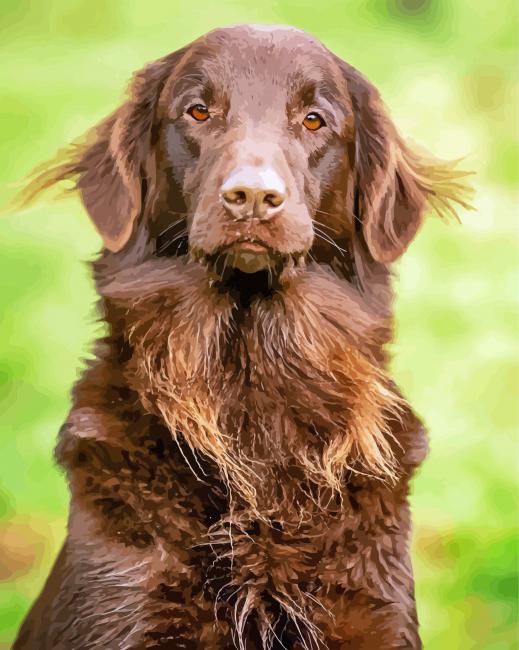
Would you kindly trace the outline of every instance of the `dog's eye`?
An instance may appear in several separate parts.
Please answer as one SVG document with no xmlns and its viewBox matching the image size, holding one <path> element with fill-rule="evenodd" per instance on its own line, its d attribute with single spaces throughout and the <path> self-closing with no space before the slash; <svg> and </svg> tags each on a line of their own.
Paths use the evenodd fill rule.
<svg viewBox="0 0 519 650">
<path fill-rule="evenodd" d="M 201 104 L 197 104 L 190 107 L 186 112 L 197 121 L 201 122 L 207 120 L 209 117 L 209 110 L 205 105 Z"/>
<path fill-rule="evenodd" d="M 310 112 L 312 113 L 307 114 L 303 121 L 304 126 L 311 131 L 315 131 L 326 125 L 325 124 L 324 119 L 318 114 L 314 112 Z"/>
</svg>

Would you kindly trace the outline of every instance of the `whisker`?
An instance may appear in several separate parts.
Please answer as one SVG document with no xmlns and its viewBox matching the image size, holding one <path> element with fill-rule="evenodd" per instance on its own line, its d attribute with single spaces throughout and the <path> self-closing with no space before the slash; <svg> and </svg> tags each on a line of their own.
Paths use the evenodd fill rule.
<svg viewBox="0 0 519 650">
<path fill-rule="evenodd" d="M 329 226 L 329 225 L 312 218 L 312 222 L 317 224 L 330 230 L 335 233 L 339 233 L 340 231 Z"/>
<path fill-rule="evenodd" d="M 181 233 L 161 244 L 157 249 L 158 254 L 162 253 L 170 247 L 174 242 L 178 241 L 177 245 L 176 250 L 182 245 L 182 240 L 185 240 L 187 236 L 187 229 L 184 229 Z"/>
<path fill-rule="evenodd" d="M 327 233 L 323 231 L 318 227 L 314 226 L 314 231 L 319 235 L 323 237 L 326 237 L 331 242 L 329 243 L 334 242 L 333 238 Z"/>
<path fill-rule="evenodd" d="M 315 228 L 314 228 L 316 236 L 317 237 L 328 243 L 338 250 L 342 256 L 348 252 L 347 250 L 342 248 L 333 240 L 325 233 L 319 231 L 319 229 Z"/>
<path fill-rule="evenodd" d="M 353 219 L 354 220 L 358 220 L 358 216 L 353 212 L 344 208 L 341 211 L 341 213 Z M 339 215 L 330 213 L 323 210 L 315 209 L 314 208 L 314 212 L 326 215 L 327 216 L 334 218 L 336 218 L 341 215 Z"/>
<path fill-rule="evenodd" d="M 184 218 L 180 218 L 167 226 L 165 229 L 158 234 L 158 237 L 162 237 L 164 235 L 176 226 L 186 220 Z M 178 213 L 176 214 L 180 214 L 182 213 Z"/>
<path fill-rule="evenodd" d="M 318 209 L 314 209 L 315 212 L 328 216 L 336 218 L 339 215 L 322 210 Z"/>
</svg>

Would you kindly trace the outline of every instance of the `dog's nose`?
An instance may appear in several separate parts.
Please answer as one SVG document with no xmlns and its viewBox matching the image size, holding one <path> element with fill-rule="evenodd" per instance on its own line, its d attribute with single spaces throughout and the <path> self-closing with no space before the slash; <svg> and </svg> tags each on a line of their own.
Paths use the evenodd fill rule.
<svg viewBox="0 0 519 650">
<path fill-rule="evenodd" d="M 278 174 L 271 168 L 245 167 L 232 172 L 224 182 L 221 188 L 221 200 L 227 210 L 237 218 L 246 218 L 257 217 L 264 220 L 272 217 L 282 209 L 286 196 L 285 184 Z"/>
</svg>

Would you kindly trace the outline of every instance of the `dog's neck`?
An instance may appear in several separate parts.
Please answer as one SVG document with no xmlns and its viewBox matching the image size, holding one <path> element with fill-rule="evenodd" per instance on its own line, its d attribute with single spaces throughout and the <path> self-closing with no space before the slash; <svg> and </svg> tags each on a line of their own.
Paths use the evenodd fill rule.
<svg viewBox="0 0 519 650">
<path fill-rule="evenodd" d="M 110 332 L 108 352 L 100 363 L 110 363 L 120 380 L 138 396 L 143 410 L 161 418 L 173 436 L 182 436 L 188 446 L 215 462 L 232 487 L 253 504 L 264 478 L 292 467 L 294 472 L 324 489 L 339 489 L 345 471 L 359 472 L 388 481 L 399 474 L 399 442 L 393 439 L 395 424 L 408 408 L 380 364 L 381 351 L 390 334 L 390 320 L 369 309 L 361 295 L 347 282 L 337 277 L 330 268 L 315 264 L 303 269 L 295 269 L 283 279 L 283 287 L 268 298 L 259 296 L 245 309 L 238 306 L 231 294 L 217 291 L 208 279 L 207 269 L 186 259 L 161 259 L 151 260 L 131 269 L 116 269 L 108 273 L 105 264 L 95 270 Z"/>
</svg>

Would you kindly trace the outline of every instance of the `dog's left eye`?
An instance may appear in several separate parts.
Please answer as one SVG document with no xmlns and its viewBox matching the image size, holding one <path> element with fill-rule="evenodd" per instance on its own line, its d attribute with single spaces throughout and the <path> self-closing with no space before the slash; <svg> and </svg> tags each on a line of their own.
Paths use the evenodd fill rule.
<svg viewBox="0 0 519 650">
<path fill-rule="evenodd" d="M 312 112 L 305 116 L 303 123 L 306 128 L 312 131 L 315 131 L 326 125 L 325 124 L 324 120 L 318 113 Z"/>
<path fill-rule="evenodd" d="M 201 104 L 197 104 L 190 107 L 186 112 L 197 121 L 201 122 L 206 120 L 210 117 L 208 107 L 202 104 Z"/>
</svg>

